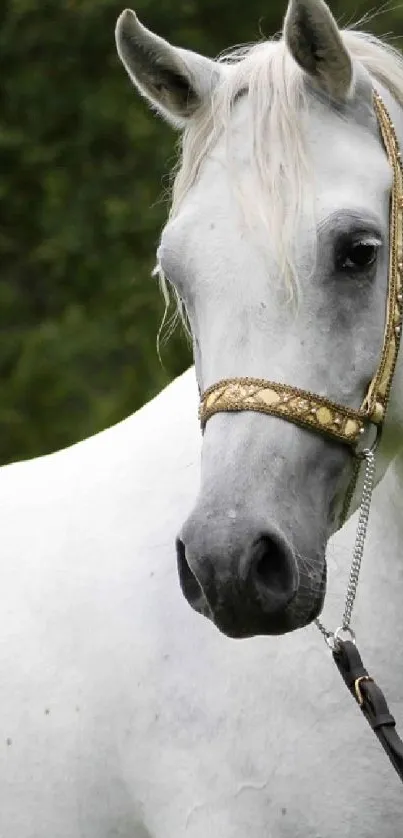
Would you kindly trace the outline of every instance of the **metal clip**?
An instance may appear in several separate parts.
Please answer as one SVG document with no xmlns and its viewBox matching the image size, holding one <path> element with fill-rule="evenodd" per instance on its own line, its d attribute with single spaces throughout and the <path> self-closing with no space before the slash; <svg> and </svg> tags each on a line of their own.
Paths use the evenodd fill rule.
<svg viewBox="0 0 403 838">
<path fill-rule="evenodd" d="M 370 422 L 363 428 L 364 432 L 357 441 L 354 450 L 354 456 L 361 460 L 365 459 L 368 451 L 375 452 L 380 442 L 382 434 L 383 426 Z"/>
</svg>

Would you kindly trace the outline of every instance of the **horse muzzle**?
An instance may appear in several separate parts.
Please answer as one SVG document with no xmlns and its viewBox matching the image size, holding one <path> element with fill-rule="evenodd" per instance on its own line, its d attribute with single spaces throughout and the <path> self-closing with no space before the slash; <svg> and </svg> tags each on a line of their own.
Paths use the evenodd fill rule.
<svg viewBox="0 0 403 838">
<path fill-rule="evenodd" d="M 283 634 L 304 626 L 317 616 L 323 604 L 326 575 L 323 569 L 325 561 L 309 564 L 318 567 L 316 584 L 312 584 L 312 569 L 309 579 L 284 534 L 264 526 L 260 522 L 243 520 L 231 521 L 215 517 L 206 524 L 211 515 L 196 510 L 184 526 L 177 543 L 178 571 L 183 594 L 193 609 L 211 619 L 222 632 L 230 637 L 241 638 L 259 635 Z"/>
</svg>

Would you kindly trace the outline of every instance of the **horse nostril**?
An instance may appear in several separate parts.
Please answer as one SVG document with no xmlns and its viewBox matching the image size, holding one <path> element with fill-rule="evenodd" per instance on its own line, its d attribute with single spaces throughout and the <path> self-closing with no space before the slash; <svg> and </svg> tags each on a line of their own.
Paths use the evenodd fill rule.
<svg viewBox="0 0 403 838">
<path fill-rule="evenodd" d="M 203 590 L 196 577 L 189 566 L 186 556 L 186 551 L 184 543 L 178 538 L 176 543 L 177 553 L 177 562 L 180 584 L 184 595 L 193 608 L 200 611 L 205 610 L 205 598 Z"/>
<path fill-rule="evenodd" d="M 250 578 L 258 592 L 265 594 L 269 593 L 283 604 L 288 603 L 295 595 L 298 583 L 295 563 L 288 547 L 274 537 L 264 535 L 255 543 L 250 571 Z"/>
</svg>

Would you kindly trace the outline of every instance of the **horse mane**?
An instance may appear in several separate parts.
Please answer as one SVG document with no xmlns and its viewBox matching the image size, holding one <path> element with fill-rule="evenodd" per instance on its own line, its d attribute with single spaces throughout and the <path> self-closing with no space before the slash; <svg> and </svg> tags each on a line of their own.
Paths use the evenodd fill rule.
<svg viewBox="0 0 403 838">
<path fill-rule="evenodd" d="M 229 166 L 231 163 L 231 130 L 233 105 L 241 95 L 247 97 L 252 129 L 254 172 L 249 203 L 247 195 L 236 188 L 245 217 L 258 212 L 265 229 L 270 228 L 277 251 L 276 256 L 292 298 L 296 286 L 296 273 L 293 262 L 293 245 L 300 220 L 309 214 L 314 227 L 312 191 L 307 188 L 311 169 L 305 150 L 303 126 L 307 107 L 307 94 L 302 72 L 289 52 L 283 38 L 274 38 L 249 46 L 243 46 L 226 52 L 218 59 L 224 70 L 221 81 L 210 100 L 189 123 L 182 135 L 179 160 L 174 173 L 170 219 L 175 218 L 185 197 L 196 181 L 203 163 L 211 149 L 223 135 L 226 140 Z M 343 40 L 353 59 L 359 61 L 374 79 L 379 81 L 403 107 L 403 57 L 397 49 L 373 35 L 352 29 L 341 31 Z M 162 291 L 168 311 L 171 290 L 175 297 L 176 311 L 168 323 L 165 312 L 162 328 L 167 326 L 167 338 L 171 334 L 179 317 L 186 327 L 186 314 L 181 301 L 174 289 L 170 288 L 159 266 L 156 267 Z"/>
</svg>

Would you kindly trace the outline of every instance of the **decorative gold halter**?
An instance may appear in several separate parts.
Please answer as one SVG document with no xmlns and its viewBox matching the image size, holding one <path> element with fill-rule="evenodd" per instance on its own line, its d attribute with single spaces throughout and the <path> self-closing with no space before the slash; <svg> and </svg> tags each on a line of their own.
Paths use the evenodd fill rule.
<svg viewBox="0 0 403 838">
<path fill-rule="evenodd" d="M 389 264 L 385 330 L 380 361 L 361 407 L 356 409 L 338 404 L 324 397 L 288 385 L 252 378 L 235 378 L 222 380 L 206 390 L 201 397 L 199 416 L 203 431 L 208 420 L 216 413 L 225 412 L 255 411 L 283 418 L 296 424 L 327 435 L 354 447 L 370 423 L 380 427 L 385 417 L 401 338 L 403 310 L 403 171 L 400 151 L 394 127 L 387 110 L 379 94 L 375 90 L 373 96 L 375 110 L 388 159 L 393 170 L 393 185 L 391 194 Z"/>
</svg>

